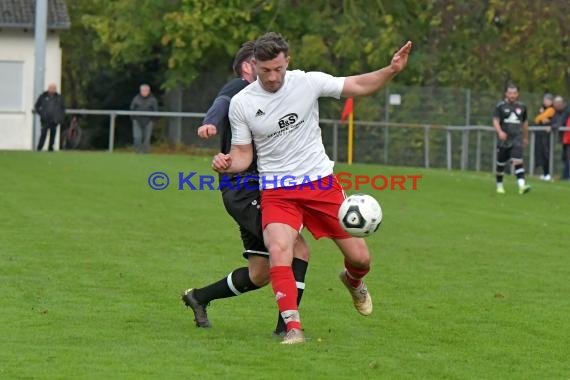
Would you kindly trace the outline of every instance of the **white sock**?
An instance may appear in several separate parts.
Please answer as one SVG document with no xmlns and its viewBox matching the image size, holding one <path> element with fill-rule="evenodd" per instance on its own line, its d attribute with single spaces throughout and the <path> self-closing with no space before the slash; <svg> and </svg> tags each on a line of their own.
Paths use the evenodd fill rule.
<svg viewBox="0 0 570 380">
<path fill-rule="evenodd" d="M 503 183 L 501 182 L 496 184 L 497 185 L 497 189 L 502 189 L 503 187 Z"/>
<path fill-rule="evenodd" d="M 525 180 L 524 178 L 521 178 L 517 179 L 517 181 L 519 188 L 521 188 L 525 186 Z"/>
</svg>

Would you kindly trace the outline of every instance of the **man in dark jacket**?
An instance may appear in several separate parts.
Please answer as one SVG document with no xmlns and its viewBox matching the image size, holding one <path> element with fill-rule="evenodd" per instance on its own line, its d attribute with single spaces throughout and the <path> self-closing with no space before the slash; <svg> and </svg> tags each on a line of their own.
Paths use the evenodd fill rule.
<svg viewBox="0 0 570 380">
<path fill-rule="evenodd" d="M 133 147 L 136 153 L 142 153 L 140 152 L 148 153 L 150 150 L 150 145 L 153 123 L 151 117 L 147 116 L 132 116 L 133 128 Z M 154 112 L 158 111 L 158 106 L 156 98 L 151 93 L 150 86 L 146 84 L 140 85 L 140 93 L 135 96 L 131 102 L 130 109 L 136 111 L 150 111 Z"/>
<path fill-rule="evenodd" d="M 57 91 L 57 87 L 54 83 L 48 85 L 48 90 L 41 94 L 36 101 L 34 108 L 34 112 L 39 114 L 41 122 L 41 133 L 37 148 L 38 152 L 42 150 L 44 145 L 48 130 L 50 133 L 48 151 L 53 151 L 54 143 L 58 125 L 63 123 L 65 116 L 65 106 L 63 98 Z"/>
<path fill-rule="evenodd" d="M 555 110 L 555 113 L 552 119 L 551 123 L 553 130 L 558 131 L 559 128 L 563 128 L 566 126 L 567 122 L 570 117 L 570 106 L 567 105 L 566 102 L 562 96 L 555 96 L 553 105 Z M 562 174 L 561 179 L 566 181 L 570 180 L 570 149 L 565 144 L 563 138 L 564 133 L 561 131 L 559 131 L 559 140 L 563 145 L 562 157 L 563 165 L 563 170 Z"/>
</svg>

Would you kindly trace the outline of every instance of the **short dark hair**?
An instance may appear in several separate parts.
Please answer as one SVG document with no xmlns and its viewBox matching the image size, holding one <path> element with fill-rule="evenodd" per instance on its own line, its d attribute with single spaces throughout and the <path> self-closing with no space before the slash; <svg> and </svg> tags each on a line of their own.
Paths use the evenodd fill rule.
<svg viewBox="0 0 570 380">
<path fill-rule="evenodd" d="M 269 32 L 259 37 L 255 44 L 254 51 L 254 55 L 257 60 L 262 61 L 267 61 L 271 60 L 275 58 L 282 52 L 287 58 L 289 48 L 288 44 L 285 40 L 280 34 L 273 32 Z"/>
<path fill-rule="evenodd" d="M 243 43 L 238 51 L 235 56 L 232 67 L 237 76 L 242 76 L 242 71 L 241 67 L 243 62 L 250 60 L 253 56 L 255 41 L 248 41 Z"/>
<path fill-rule="evenodd" d="M 510 82 L 512 83 L 508 83 L 505 88 L 505 92 L 509 90 L 510 89 L 514 89 L 518 91 L 519 91 L 519 90 L 518 86 L 514 83 Z"/>
</svg>

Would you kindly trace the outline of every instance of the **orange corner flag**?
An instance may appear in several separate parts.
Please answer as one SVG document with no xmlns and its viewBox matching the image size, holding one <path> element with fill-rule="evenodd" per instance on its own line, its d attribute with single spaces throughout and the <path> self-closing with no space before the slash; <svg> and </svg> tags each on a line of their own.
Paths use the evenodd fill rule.
<svg viewBox="0 0 570 380">
<path fill-rule="evenodd" d="M 347 98 L 344 108 L 342 112 L 340 121 L 343 122 L 353 113 L 354 102 L 353 98 Z"/>
</svg>

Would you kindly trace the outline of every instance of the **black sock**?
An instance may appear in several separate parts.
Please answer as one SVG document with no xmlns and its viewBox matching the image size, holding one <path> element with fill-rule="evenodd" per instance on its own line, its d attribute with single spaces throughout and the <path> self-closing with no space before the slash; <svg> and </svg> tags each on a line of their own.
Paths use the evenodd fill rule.
<svg viewBox="0 0 570 380">
<path fill-rule="evenodd" d="M 297 305 L 300 305 L 305 286 L 305 277 L 307 270 L 308 266 L 308 262 L 298 258 L 294 258 L 292 264 L 292 268 L 295 280 L 297 284 L 297 289 L 298 293 L 297 298 Z M 278 313 L 278 317 L 277 324 L 275 331 L 277 332 L 286 331 L 286 325 L 280 313 Z"/>
<path fill-rule="evenodd" d="M 243 293 L 258 289 L 259 287 L 252 282 L 249 276 L 249 270 L 246 266 L 235 270 L 226 277 L 210 285 L 194 290 L 194 295 L 197 301 L 202 304 L 206 304 L 213 300 L 237 296 Z"/>
<path fill-rule="evenodd" d="M 504 171 L 505 169 L 506 163 L 502 162 L 497 162 L 496 167 L 496 180 L 497 184 L 499 184 L 503 182 Z"/>
<path fill-rule="evenodd" d="M 524 164 L 518 164 L 514 165 L 515 169 L 515 172 L 517 179 L 524 179 L 525 177 L 525 171 L 523 165 Z"/>
</svg>

